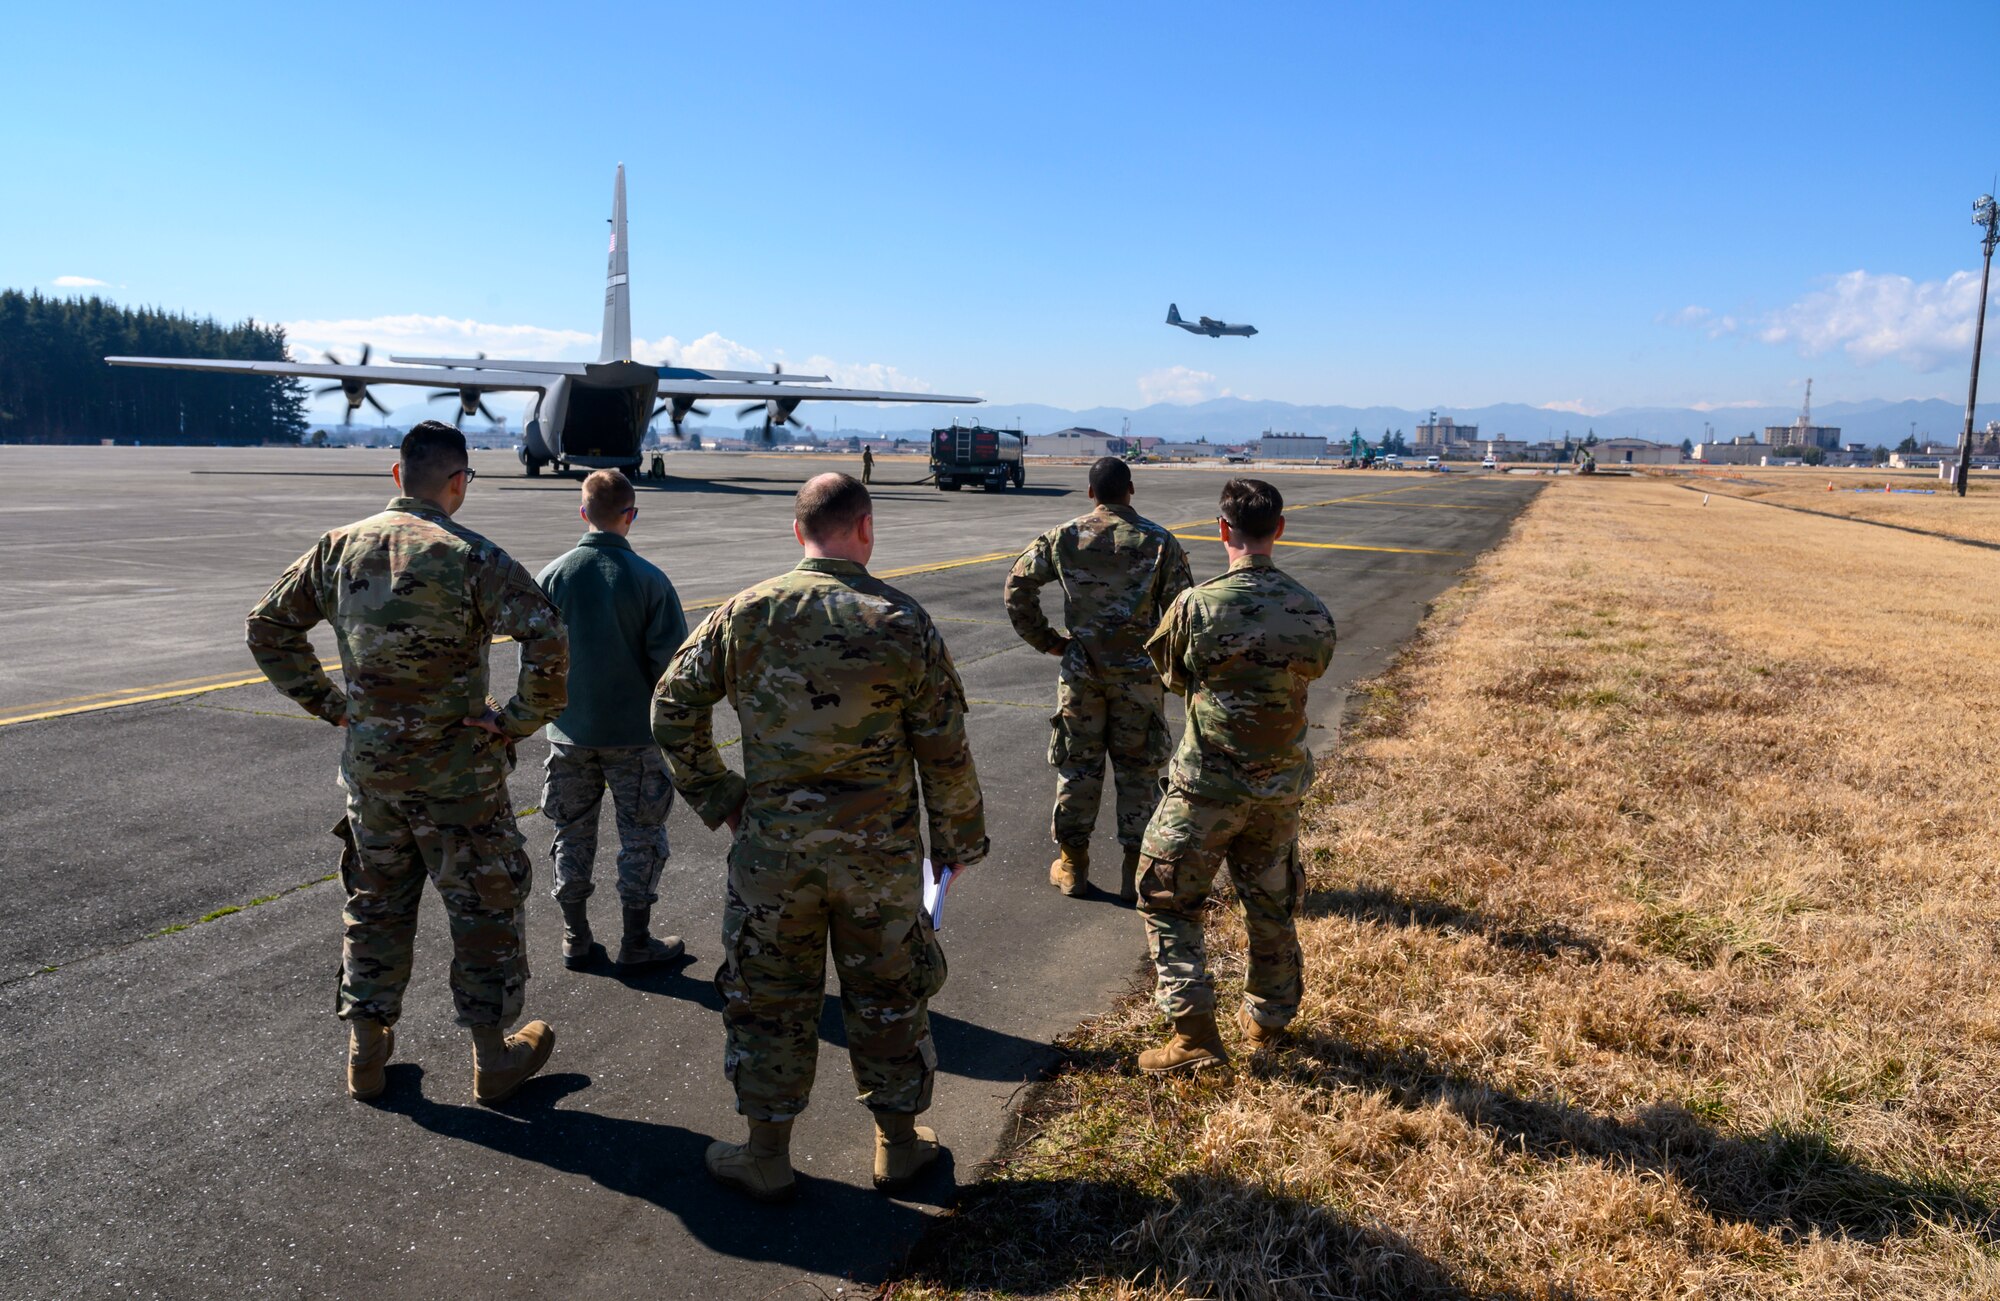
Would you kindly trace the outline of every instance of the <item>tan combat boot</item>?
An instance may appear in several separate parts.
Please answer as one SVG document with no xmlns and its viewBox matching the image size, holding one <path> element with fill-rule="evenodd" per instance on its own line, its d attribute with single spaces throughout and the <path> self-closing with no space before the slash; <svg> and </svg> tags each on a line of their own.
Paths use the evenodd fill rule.
<svg viewBox="0 0 2000 1301">
<path fill-rule="evenodd" d="M 917 1125 L 913 1115 L 875 1113 L 876 1141 L 873 1175 L 874 1186 L 880 1191 L 892 1193 L 905 1190 L 916 1182 L 921 1172 L 937 1160 L 941 1150 L 935 1132 L 927 1127 Z"/>
<path fill-rule="evenodd" d="M 1160 1047 L 1142 1052 L 1137 1059 L 1140 1070 L 1156 1073 L 1227 1064 L 1228 1058 L 1212 1013 L 1199 1013 L 1174 1019 L 1174 1034 Z"/>
<path fill-rule="evenodd" d="M 1237 1016 L 1238 1027 L 1249 1042 L 1253 1051 L 1275 1048 L 1283 1041 L 1285 1028 L 1266 1026 L 1257 1021 L 1247 1005 L 1239 1005 Z"/>
<path fill-rule="evenodd" d="M 349 1021 L 350 1029 L 347 1074 L 347 1090 L 351 1098 L 358 1101 L 370 1101 L 380 1096 L 386 1087 L 385 1067 L 393 1052 L 394 1038 L 393 1028 L 374 1020 L 356 1018 Z"/>
<path fill-rule="evenodd" d="M 713 1143 L 706 1150 L 705 1165 L 710 1175 L 719 1182 L 763 1203 L 787 1201 L 796 1194 L 796 1181 L 788 1153 L 793 1121 L 761 1121 L 752 1119 L 748 1123 L 748 1140 L 745 1144 Z"/>
<path fill-rule="evenodd" d="M 1137 847 L 1128 847 L 1124 851 L 1119 890 L 1119 898 L 1126 903 L 1136 903 L 1138 896 L 1137 881 L 1140 869 L 1142 850 Z"/>
<path fill-rule="evenodd" d="M 1066 896 L 1077 897 L 1085 895 L 1088 890 L 1089 849 L 1087 844 L 1078 846 L 1060 845 L 1058 857 L 1051 864 L 1049 876 L 1050 882 Z"/>
<path fill-rule="evenodd" d="M 481 1105 L 492 1105 L 512 1097 L 526 1081 L 542 1069 L 548 1060 L 555 1042 L 555 1031 L 545 1022 L 535 1019 L 514 1035 L 508 1035 L 498 1026 L 473 1027 L 471 1031 L 474 1045 L 474 1100 Z"/>
</svg>

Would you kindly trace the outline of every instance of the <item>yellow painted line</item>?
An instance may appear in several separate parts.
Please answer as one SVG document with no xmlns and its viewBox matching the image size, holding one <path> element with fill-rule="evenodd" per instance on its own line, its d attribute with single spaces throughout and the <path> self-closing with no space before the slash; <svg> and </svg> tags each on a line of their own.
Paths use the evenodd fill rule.
<svg viewBox="0 0 2000 1301">
<path fill-rule="evenodd" d="M 218 685 L 226 685 L 236 675 L 224 674 L 179 680 L 157 684 L 86 694 L 14 707 L 18 710 L 41 711 L 115 698 L 124 698 L 136 693 L 173 691 L 179 689 L 210 689 Z"/>
<path fill-rule="evenodd" d="M 254 676 L 206 681 L 205 685 L 170 687 L 158 690 L 141 688 L 136 692 L 121 695 L 106 693 L 108 697 L 95 702 L 48 709 L 45 705 L 33 705 L 24 707 L 28 712 L 0 715 L 0 727 L 88 713 L 137 704 L 202 694 L 213 691 L 264 683 L 266 679 L 259 674 Z"/>
<path fill-rule="evenodd" d="M 110 692 L 98 693 L 16 707 L 17 712 L 0 714 L 0 727 L 43 720 L 263 683 L 266 679 L 262 676 L 198 678 Z M 888 580 L 1012 560 L 1020 554 L 1018 550 L 1007 550 L 873 572 L 876 577 Z M 1283 541 L 1279 545 L 1366 552 L 1437 555 L 1459 555 L 1463 552 L 1342 544 Z M 1188 540 L 1219 541 L 1218 537 L 1190 534 L 1183 531 L 1214 523 L 1207 519 L 1169 525 L 1169 531 Z M 1363 497 L 1343 497 L 1288 506 L 1288 512 L 1359 502 Z M 1365 495 L 1377 497 L 1441 486 L 1430 480 Z M 731 597 L 718 597 L 684 604 L 685 611 L 716 609 Z"/>
<path fill-rule="evenodd" d="M 1395 547 L 1285 540 L 1281 539 L 1275 544 L 1281 546 L 1363 552 L 1452 556 L 1466 554 L 1461 551 Z M 1220 536 L 1176 533 L 1175 536 L 1188 540 L 1220 542 Z"/>
</svg>

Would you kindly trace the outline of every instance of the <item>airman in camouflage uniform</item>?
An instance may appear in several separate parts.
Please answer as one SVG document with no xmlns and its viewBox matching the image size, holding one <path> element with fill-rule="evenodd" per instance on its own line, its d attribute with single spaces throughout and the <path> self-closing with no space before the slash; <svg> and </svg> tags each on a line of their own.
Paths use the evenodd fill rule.
<svg viewBox="0 0 2000 1301">
<path fill-rule="evenodd" d="M 334 830 L 344 843 L 340 871 L 348 899 L 336 1013 L 350 1024 L 349 1092 L 362 1101 L 380 1094 L 411 965 L 421 887 L 427 873 L 448 909 L 454 949 L 451 978 L 458 1023 L 469 1028 L 475 1043 L 475 1098 L 487 1103 L 509 1095 L 548 1058 L 554 1032 L 538 1020 L 510 1038 L 504 1030 L 520 1016 L 528 970 L 522 927 L 531 869 L 505 787 L 515 745 L 560 711 L 565 699 L 566 645 L 562 620 L 524 569 L 493 543 L 452 521 L 471 477 L 462 436 L 449 426 L 427 420 L 406 436 L 395 476 L 405 492 L 375 516 L 329 533 L 290 567 L 248 617 L 247 642 L 265 676 L 307 711 L 345 731 L 340 780 L 347 793 L 347 816 Z M 496 635 L 521 643 L 517 693 L 503 708 L 488 703 L 488 647 Z M 332 683 L 309 642 L 308 631 L 323 620 L 333 624 L 347 689 Z"/>
<path fill-rule="evenodd" d="M 1176 601 L 1146 646 L 1170 690 L 1186 696 L 1188 722 L 1169 774 L 1169 789 L 1146 830 L 1140 905 L 1158 978 L 1158 1002 L 1175 1026 L 1171 1041 L 1139 1057 L 1144 1070 L 1168 1070 L 1226 1060 L 1215 1022 L 1213 987 L 1206 967 L 1201 915 L 1218 867 L 1225 862 L 1246 916 L 1250 966 L 1238 1024 L 1256 1047 L 1273 1043 L 1297 1013 L 1301 996 L 1302 958 L 1292 917 L 1304 885 L 1296 847 L 1300 803 L 1313 775 L 1305 712 L 1309 684 L 1326 672 L 1335 644 L 1334 622 L 1320 599 L 1273 564 L 1271 552 L 1283 530 L 1282 499 L 1275 486 L 1248 479 L 1231 481 L 1223 490 L 1220 529 L 1232 563 L 1225 573 L 1194 587 Z"/>
<path fill-rule="evenodd" d="M 878 1126 L 875 1183 L 887 1191 L 905 1186 L 938 1152 L 935 1135 L 913 1123 L 930 1102 L 936 1059 L 926 1006 L 946 978 L 942 951 L 921 909 L 924 842 L 919 823 L 919 785 L 932 859 L 941 866 L 975 864 L 987 851 L 981 793 L 964 732 L 964 692 L 940 634 L 915 600 L 867 573 L 874 526 L 867 490 L 849 475 L 819 475 L 800 491 L 795 529 L 808 554 L 795 570 L 739 593 L 706 618 L 674 658 L 653 696 L 653 730 L 683 797 L 710 828 L 728 822 L 734 832 L 723 926 L 724 957 L 714 982 L 724 1002 L 725 1068 L 750 1129 L 748 1144 L 712 1144 L 706 1163 L 717 1179 L 763 1200 L 789 1196 L 795 1188 L 788 1153 L 791 1124 L 806 1106 L 815 1070 L 827 946 L 831 940 L 853 1073 Z M 714 742 L 711 712 L 725 697 L 735 709 L 743 741 L 743 775 L 728 770 Z"/>
<path fill-rule="evenodd" d="M 1089 843 L 1099 814 L 1107 753 L 1115 774 L 1117 839 L 1125 851 L 1119 894 L 1128 901 L 1136 897 L 1135 880 L 1144 830 L 1161 796 L 1161 776 L 1172 747 L 1161 680 L 1145 650 L 1145 640 L 1167 607 L 1192 581 L 1184 548 L 1166 529 L 1138 515 L 1129 504 L 1133 486 L 1129 465 L 1116 457 L 1104 457 L 1090 470 L 1090 493 L 1098 506 L 1090 513 L 1041 535 L 1017 560 L 1006 582 L 1004 600 L 1013 627 L 1032 648 L 1061 658 L 1049 753 L 1058 778 L 1051 830 L 1060 854 L 1051 866 L 1051 882 L 1075 897 L 1087 891 Z M 1050 582 L 1061 585 L 1067 636 L 1052 628 L 1041 606 L 1041 589 Z"/>
</svg>

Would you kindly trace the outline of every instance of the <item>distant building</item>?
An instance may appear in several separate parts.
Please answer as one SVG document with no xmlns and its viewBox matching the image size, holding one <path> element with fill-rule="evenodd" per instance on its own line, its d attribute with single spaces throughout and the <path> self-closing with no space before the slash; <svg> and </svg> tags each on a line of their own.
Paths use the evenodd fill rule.
<svg viewBox="0 0 2000 1301">
<path fill-rule="evenodd" d="M 1525 458 L 1529 447 L 1526 440 L 1496 437 L 1481 440 L 1478 450 L 1499 460 L 1516 460 Z"/>
<path fill-rule="evenodd" d="M 1036 455 L 1095 458 L 1110 455 L 1123 455 L 1127 449 L 1127 439 L 1086 427 L 1072 427 L 1050 434 L 1029 436 L 1026 440 L 1026 452 Z"/>
<path fill-rule="evenodd" d="M 1325 458 L 1329 439 L 1321 436 L 1309 436 L 1289 433 L 1283 434 L 1266 433 L 1257 440 L 1254 454 L 1261 459 L 1292 460 L 1315 460 Z"/>
<path fill-rule="evenodd" d="M 1692 457 L 1693 462 L 1708 465 L 1757 465 L 1774 452 L 1772 446 L 1751 435 L 1743 435 L 1727 442 L 1696 444 Z"/>
<path fill-rule="evenodd" d="M 1626 464 L 1649 465 L 1678 465 L 1684 460 L 1680 444 L 1665 444 L 1637 438 L 1618 437 L 1600 440 L 1592 450 L 1600 466 Z"/>
<path fill-rule="evenodd" d="M 1185 460 L 1221 457 L 1233 451 L 1240 450 L 1238 446 L 1208 441 L 1204 437 L 1191 442 L 1161 440 L 1150 449 L 1155 455 L 1168 460 Z"/>
<path fill-rule="evenodd" d="M 1789 425 L 1764 427 L 1764 441 L 1779 451 L 1816 447 L 1829 452 L 1840 450 L 1840 428 L 1805 424 L 1802 419 Z"/>
<path fill-rule="evenodd" d="M 1439 417 L 1433 412 L 1429 421 L 1417 425 L 1415 437 L 1411 445 L 1413 454 L 1421 456 L 1437 455 L 1444 456 L 1456 452 L 1467 452 L 1475 450 L 1472 445 L 1478 442 L 1478 426 L 1458 424 L 1449 417 Z"/>
</svg>

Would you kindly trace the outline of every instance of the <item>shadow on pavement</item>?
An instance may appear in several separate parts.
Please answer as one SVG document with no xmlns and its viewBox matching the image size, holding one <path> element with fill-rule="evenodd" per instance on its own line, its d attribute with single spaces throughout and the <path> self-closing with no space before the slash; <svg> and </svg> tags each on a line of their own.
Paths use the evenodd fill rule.
<svg viewBox="0 0 2000 1301">
<path fill-rule="evenodd" d="M 938 1056 L 939 1071 L 964 1078 L 1010 1083 L 1025 1083 L 1041 1078 L 1060 1055 L 1049 1045 L 980 1026 L 931 1009 L 931 1029 Z M 830 994 L 825 997 L 818 1031 L 822 1041 L 845 1050 L 847 1042 L 838 996 Z"/>
<path fill-rule="evenodd" d="M 435 1102 L 422 1095 L 422 1068 L 411 1063 L 389 1067 L 389 1088 L 377 1106 L 434 1133 L 577 1176 L 670 1213 L 707 1249 L 741 1259 L 773 1262 L 805 1270 L 859 1278 L 885 1273 L 926 1222 L 926 1212 L 873 1191 L 800 1173 L 798 1198 L 788 1205 L 763 1206 L 718 1186 L 706 1175 L 702 1158 L 709 1143 L 719 1137 L 740 1142 L 742 1124 L 733 1114 L 718 1115 L 716 1134 L 701 1134 L 673 1125 L 605 1116 L 557 1105 L 590 1087 L 590 1077 L 573 1071 L 536 1077 L 507 1103 L 493 1108 Z M 951 1200 L 952 1164 L 946 1158 L 912 1198 L 938 1206 Z"/>
</svg>

